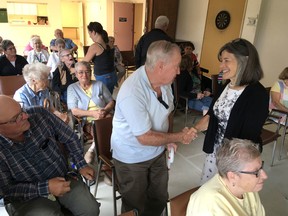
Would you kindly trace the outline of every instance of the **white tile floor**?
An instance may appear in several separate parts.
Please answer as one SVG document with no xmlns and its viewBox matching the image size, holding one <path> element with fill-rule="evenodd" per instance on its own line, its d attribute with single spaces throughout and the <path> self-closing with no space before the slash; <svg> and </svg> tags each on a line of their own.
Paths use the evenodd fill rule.
<svg viewBox="0 0 288 216">
<path fill-rule="evenodd" d="M 266 216 L 288 216 L 288 162 L 286 154 L 283 153 L 284 157 L 285 158 L 278 162 L 278 150 L 276 153 L 276 159 L 273 167 L 270 167 L 272 147 L 272 144 L 264 146 L 262 158 L 265 162 L 264 168 L 268 175 L 268 179 L 266 181 L 263 189 L 260 193 L 261 198 L 266 211 Z M 193 187 L 198 186 L 204 159 L 204 154 L 202 151 L 202 146 L 204 135 L 200 133 L 198 137 L 194 142 L 189 145 L 180 145 L 177 152 L 176 151 L 174 162 L 171 167 L 169 181 L 169 192 L 171 198 Z M 97 200 L 101 203 L 100 214 L 102 216 L 113 216 L 112 187 L 108 186 L 102 182 L 100 182 L 97 195 Z M 182 112 L 177 112 L 174 121 L 174 130 L 180 130 L 184 125 L 184 116 Z M 0 215 L 3 216 L 7 215 L 4 208 L 0 207 Z M 118 213 L 120 210 L 121 202 L 118 200 Z M 91 191 L 95 190 L 92 186 Z M 188 122 L 192 122 L 190 118 Z M 288 141 L 287 137 L 286 144 Z"/>
</svg>

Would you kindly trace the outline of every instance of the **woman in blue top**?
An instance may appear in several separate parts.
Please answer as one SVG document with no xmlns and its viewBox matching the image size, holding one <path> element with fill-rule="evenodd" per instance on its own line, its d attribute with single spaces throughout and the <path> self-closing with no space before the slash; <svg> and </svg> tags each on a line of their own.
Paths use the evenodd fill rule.
<svg viewBox="0 0 288 216">
<path fill-rule="evenodd" d="M 103 28 L 101 24 L 97 22 L 90 22 L 88 26 L 87 25 L 89 36 L 94 42 L 89 48 L 83 60 L 88 62 L 93 61 L 94 65 L 94 75 L 96 79 L 102 81 L 106 85 L 112 95 L 114 87 L 117 83 L 117 77 L 114 66 L 114 48 L 110 48 L 108 44 L 109 41 L 107 32 Z"/>
<path fill-rule="evenodd" d="M 26 108 L 33 106 L 44 106 L 44 102 L 46 99 L 50 100 L 50 93 L 48 87 L 49 82 L 48 77 L 50 73 L 50 67 L 49 67 L 39 62 L 37 63 L 27 64 L 23 69 L 23 76 L 26 82 L 26 84 L 16 91 L 14 95 L 14 99 L 20 103 L 22 107 Z M 69 119 L 67 115 L 56 110 L 52 104 L 50 104 L 50 111 L 65 122 L 68 123 Z"/>
<path fill-rule="evenodd" d="M 100 81 L 91 80 L 91 65 L 87 62 L 84 61 L 76 63 L 75 68 L 76 72 L 75 73 L 79 81 L 70 85 L 67 90 L 68 108 L 71 110 L 72 114 L 85 120 L 85 124 L 83 129 L 85 133 L 90 133 L 93 137 L 91 126 L 92 126 L 91 122 L 92 120 L 104 118 L 109 115 L 114 108 L 115 104 L 111 94 L 105 85 Z M 93 163 L 95 156 L 95 143 L 93 143 L 85 155 L 85 159 L 87 163 Z"/>
</svg>

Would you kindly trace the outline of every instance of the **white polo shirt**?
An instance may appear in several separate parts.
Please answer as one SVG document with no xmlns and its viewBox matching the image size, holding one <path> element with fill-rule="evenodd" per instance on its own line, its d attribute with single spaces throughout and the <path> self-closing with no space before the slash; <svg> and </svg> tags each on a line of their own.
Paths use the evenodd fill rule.
<svg viewBox="0 0 288 216">
<path fill-rule="evenodd" d="M 153 90 L 149 81 L 145 69 L 144 65 L 137 70 L 125 81 L 121 87 L 117 97 L 115 112 L 113 120 L 113 128 L 111 140 L 111 147 L 113 151 L 113 158 L 125 163 L 137 163 L 146 161 L 154 158 L 161 154 L 164 150 L 166 146 L 150 146 L 139 143 L 136 137 L 144 134 L 150 130 L 161 132 L 168 132 L 169 124 L 168 116 L 174 109 L 172 89 L 170 85 L 161 86 L 162 98 L 169 107 L 168 109 L 157 100 L 157 93 Z"/>
</svg>

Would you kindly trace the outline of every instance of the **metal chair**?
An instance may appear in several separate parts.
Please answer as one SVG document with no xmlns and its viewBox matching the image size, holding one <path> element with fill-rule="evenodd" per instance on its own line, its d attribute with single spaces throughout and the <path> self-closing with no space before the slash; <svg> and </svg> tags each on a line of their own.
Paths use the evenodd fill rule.
<svg viewBox="0 0 288 216">
<path fill-rule="evenodd" d="M 263 146 L 269 144 L 273 142 L 272 158 L 271 162 L 271 166 L 275 165 L 274 164 L 275 152 L 278 138 L 282 135 L 279 134 L 279 131 L 281 126 L 281 122 L 282 116 L 279 112 L 273 112 L 276 110 L 272 110 L 269 114 L 265 123 L 262 129 L 261 134 L 262 144 Z M 274 131 L 269 130 L 264 127 L 269 124 L 276 124 L 276 127 Z M 280 153 L 281 155 L 281 150 Z M 282 148 L 281 149 L 282 151 Z"/>
<path fill-rule="evenodd" d="M 279 154 L 279 160 L 283 159 L 282 158 L 282 154 L 281 154 L 283 150 L 285 143 L 286 134 L 288 133 L 287 129 L 288 123 L 288 112 L 287 112 L 280 110 L 276 109 L 272 109 L 270 112 L 270 114 L 267 119 L 266 124 L 266 125 L 271 124 L 276 124 L 278 128 L 279 121 L 280 121 L 279 130 L 279 134 L 280 133 L 282 137 L 281 138 L 281 142 Z M 276 116 L 278 118 L 276 118 L 272 116 Z M 280 131 L 280 130 L 282 130 L 282 134 Z M 279 119 L 280 117 L 280 120 Z"/>
<path fill-rule="evenodd" d="M 187 96 L 181 95 L 179 94 L 178 87 L 177 79 L 175 79 L 173 83 L 173 87 L 174 97 L 175 108 L 174 112 L 176 112 L 178 110 L 184 110 L 185 114 L 185 121 L 184 125 L 186 126 L 187 124 L 188 116 L 188 112 L 190 113 L 193 118 L 193 124 L 194 124 L 197 118 L 197 117 L 201 117 L 203 114 L 204 113 L 193 109 L 190 109 L 188 105 L 189 98 Z M 183 103 L 181 105 L 181 102 L 185 102 Z M 184 103 L 184 107 L 183 105 Z"/>
</svg>

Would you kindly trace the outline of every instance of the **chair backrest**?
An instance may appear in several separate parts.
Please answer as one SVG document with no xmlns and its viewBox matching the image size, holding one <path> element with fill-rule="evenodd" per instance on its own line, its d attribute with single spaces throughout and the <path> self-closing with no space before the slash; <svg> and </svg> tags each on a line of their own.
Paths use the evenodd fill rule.
<svg viewBox="0 0 288 216">
<path fill-rule="evenodd" d="M 132 51 L 120 51 L 123 59 L 122 61 L 125 65 L 126 66 L 135 66 L 135 61 L 134 52 Z"/>
<path fill-rule="evenodd" d="M 220 86 L 218 79 L 218 74 L 213 74 L 215 75 L 211 75 L 212 85 L 212 93 L 213 95 L 217 95 L 217 93 L 219 89 L 219 84 Z"/>
<path fill-rule="evenodd" d="M 191 194 L 192 194 L 199 189 L 199 187 L 195 187 L 175 197 L 170 200 L 170 206 L 171 216 L 184 216 L 186 215 L 186 211 Z"/>
<path fill-rule="evenodd" d="M 96 150 L 96 155 L 97 161 L 100 154 L 105 156 L 109 159 L 111 160 L 112 158 L 112 154 L 110 150 L 110 146 L 111 146 L 110 142 L 112 131 L 112 122 L 113 116 L 112 116 L 92 121 L 93 127 L 94 139 Z"/>
<path fill-rule="evenodd" d="M 12 76 L 0 76 L 0 95 L 6 95 L 12 97 L 13 97 L 14 93 L 21 87 L 26 83 L 23 77 L 23 75 L 14 75 Z"/>
<path fill-rule="evenodd" d="M 88 51 L 88 50 L 90 46 L 83 46 L 83 49 L 84 57 Z"/>
</svg>

